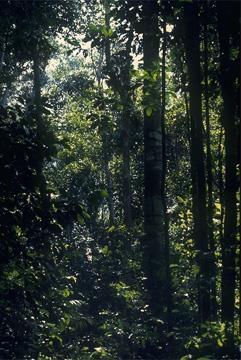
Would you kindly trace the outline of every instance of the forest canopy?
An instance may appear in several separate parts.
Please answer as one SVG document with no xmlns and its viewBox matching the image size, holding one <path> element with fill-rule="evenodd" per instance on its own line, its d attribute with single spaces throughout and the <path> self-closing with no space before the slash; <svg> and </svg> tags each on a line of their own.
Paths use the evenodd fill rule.
<svg viewBox="0 0 241 360">
<path fill-rule="evenodd" d="M 0 13 L 0 176 L 0 360 L 95 359 L 114 360 L 145 359 L 183 360 L 239 359 L 241 342 L 240 267 L 240 2 L 230 0 L 1 0 Z"/>
</svg>

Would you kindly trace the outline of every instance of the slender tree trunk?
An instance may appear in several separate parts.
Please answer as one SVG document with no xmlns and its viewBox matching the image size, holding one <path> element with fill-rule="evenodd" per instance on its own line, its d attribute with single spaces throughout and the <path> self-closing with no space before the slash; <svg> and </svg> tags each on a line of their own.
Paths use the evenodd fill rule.
<svg viewBox="0 0 241 360">
<path fill-rule="evenodd" d="M 124 112 L 123 117 L 123 121 L 124 119 L 126 120 L 122 123 L 125 124 L 125 128 L 123 128 L 123 147 L 122 151 L 123 161 L 123 196 L 124 218 L 125 223 L 128 228 L 131 228 L 132 222 L 131 199 L 131 186 L 130 163 L 130 119 L 130 115 L 128 112 Z"/>
<path fill-rule="evenodd" d="M 170 249 L 169 226 L 169 218 L 167 210 L 166 184 L 167 166 L 167 160 L 166 137 L 166 125 L 165 121 L 166 107 L 166 60 L 167 42 L 166 21 L 165 6 L 163 9 L 163 31 L 162 58 L 162 63 L 161 86 L 161 120 L 162 142 L 162 184 L 161 188 L 162 202 L 164 221 L 165 247 L 166 269 L 166 276 L 167 280 L 166 289 L 166 297 L 167 315 L 168 327 L 170 331 L 172 327 L 172 318 L 171 314 L 172 310 L 172 295 L 171 284 L 170 261 Z"/>
<path fill-rule="evenodd" d="M 3 40 L 2 43 L 2 48 L 0 52 L 0 75 L 4 64 L 6 53 L 6 47 L 8 39 L 8 38 L 6 35 L 5 38 L 1 39 Z"/>
<path fill-rule="evenodd" d="M 191 142 L 190 125 L 191 124 L 190 115 L 189 104 L 187 91 L 185 89 L 184 94 L 185 107 L 186 113 L 186 119 L 187 135 L 188 139 L 189 149 L 191 149 Z"/>
<path fill-rule="evenodd" d="M 206 205 L 206 190 L 204 164 L 203 137 L 202 130 L 202 117 L 201 94 L 200 48 L 199 31 L 198 5 L 197 2 L 184 4 L 184 18 L 186 34 L 185 39 L 186 55 L 190 89 L 190 106 L 191 128 L 191 169 L 192 181 L 193 205 L 194 237 L 198 253 L 197 260 L 199 268 L 198 291 L 198 302 L 200 323 L 210 319 L 210 276 L 208 255 L 209 257 L 208 238 L 207 216 Z"/>
<path fill-rule="evenodd" d="M 238 153 L 239 173 L 239 235 L 240 233 L 239 240 L 239 249 L 241 249 L 241 219 L 240 220 L 241 214 L 241 130 L 239 136 Z M 239 252 L 239 299 L 239 335 L 241 339 L 241 250 Z M 239 101 L 241 93 L 240 92 L 240 77 L 238 83 L 237 100 L 238 104 L 237 113 L 240 114 L 240 101 Z"/>
<path fill-rule="evenodd" d="M 124 86 L 120 94 L 121 99 L 123 107 L 122 120 L 122 142 L 123 172 L 123 194 L 124 216 L 124 220 L 127 227 L 130 228 L 132 225 L 131 197 L 131 182 L 130 159 L 130 129 L 131 107 L 132 103 L 130 85 L 130 78 L 131 58 L 130 54 L 133 35 L 134 34 L 130 33 L 126 46 L 126 52 L 125 61 L 126 63 L 124 71 L 124 79 L 123 84 Z"/>
<path fill-rule="evenodd" d="M 222 151 L 223 137 L 223 128 L 221 124 L 220 131 L 218 149 L 218 188 L 219 192 L 220 208 L 220 215 L 219 234 L 221 247 L 221 251 L 223 254 L 223 237 L 224 209 L 224 195 L 223 197 L 224 191 L 223 172 L 223 155 Z"/>
<path fill-rule="evenodd" d="M 230 22 L 239 21 L 239 15 L 231 11 L 233 6 L 232 2 L 224 1 L 217 3 L 218 17 L 218 26 L 220 49 L 220 80 L 223 103 L 223 110 L 222 119 L 224 128 L 225 162 L 225 178 L 224 201 L 225 206 L 224 229 L 223 249 L 222 260 L 222 320 L 228 323 L 227 328 L 229 342 L 228 346 L 232 347 L 233 337 L 234 310 L 235 296 L 235 262 L 237 222 L 236 194 L 237 186 L 236 163 L 237 159 L 236 154 L 237 149 L 236 144 L 235 111 L 235 89 L 234 87 L 235 75 L 231 58 L 230 37 Z"/>
<path fill-rule="evenodd" d="M 6 84 L 6 87 L 2 95 L 2 100 L 1 98 L 0 104 L 3 108 L 7 108 L 8 105 L 10 92 L 11 86 L 12 85 L 10 81 L 9 83 Z"/>
<path fill-rule="evenodd" d="M 115 219 L 114 210 L 113 191 L 112 175 L 109 166 L 108 146 L 107 135 L 106 137 L 105 130 L 104 131 L 102 135 L 103 151 L 103 166 L 105 177 L 107 187 L 108 195 L 107 203 L 108 201 L 109 219 L 109 224 L 113 226 Z M 108 127 L 104 127 L 105 129 Z"/>
<path fill-rule="evenodd" d="M 39 156 L 38 161 L 36 167 L 36 172 L 39 184 L 39 189 L 41 198 L 42 206 L 42 210 L 43 228 L 45 228 L 48 222 L 47 217 L 50 207 L 50 201 L 49 197 L 47 193 L 47 186 L 45 177 L 43 173 L 43 167 L 45 156 L 45 151 L 44 147 L 45 139 L 45 131 L 46 131 L 44 122 L 42 116 L 42 109 L 41 88 L 41 84 L 40 65 L 39 58 L 38 45 L 36 44 L 35 50 L 33 56 L 33 68 L 34 98 L 35 114 L 37 130 L 37 135 L 39 146 L 39 150 L 38 152 Z"/>
<path fill-rule="evenodd" d="M 36 44 L 35 52 L 33 56 L 33 66 L 34 84 L 34 102 L 36 107 L 37 113 L 37 117 L 40 118 L 41 108 L 41 90 L 40 71 L 40 67 L 38 55 L 38 47 Z M 41 126 L 41 121 L 38 121 L 38 125 Z"/>
<path fill-rule="evenodd" d="M 208 75 L 208 30 L 207 26 L 208 16 L 208 7 L 206 1 L 204 4 L 205 15 L 204 13 L 204 99 L 205 109 L 206 131 L 206 148 L 207 156 L 206 160 L 207 176 L 207 187 L 208 197 L 207 206 L 208 228 L 208 233 L 210 252 L 210 278 L 211 283 L 210 287 L 211 293 L 210 292 L 211 300 L 210 298 L 211 308 L 211 315 L 214 320 L 217 316 L 216 281 L 216 275 L 215 250 L 215 246 L 213 230 L 213 217 L 214 213 L 213 196 L 213 184 L 212 161 L 210 127 L 209 100 Z"/>
<path fill-rule="evenodd" d="M 163 315 L 165 300 L 165 295 L 167 280 L 166 276 L 165 241 L 165 231 L 164 214 L 162 200 L 162 185 L 161 181 L 162 175 L 162 134 L 161 129 L 160 98 L 160 91 L 158 86 L 159 78 L 159 43 L 160 45 L 158 18 L 158 1 L 143 2 L 143 3 L 143 12 L 145 24 L 143 38 L 144 68 L 147 75 L 144 84 L 144 94 L 147 107 L 144 113 L 144 227 L 145 233 L 144 244 L 144 253 L 145 269 L 147 277 L 146 285 L 150 296 L 150 306 L 153 313 L 157 316 Z M 152 75 L 158 74 L 154 81 Z M 155 103 L 150 103 L 153 99 L 157 99 Z"/>
</svg>

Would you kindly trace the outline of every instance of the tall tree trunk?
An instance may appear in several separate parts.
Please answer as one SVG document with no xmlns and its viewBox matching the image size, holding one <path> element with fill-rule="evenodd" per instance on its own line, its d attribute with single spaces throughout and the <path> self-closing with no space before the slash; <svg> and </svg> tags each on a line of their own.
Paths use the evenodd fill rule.
<svg viewBox="0 0 241 360">
<path fill-rule="evenodd" d="M 223 109 L 222 118 L 225 134 L 224 142 L 225 148 L 225 178 L 224 201 L 225 206 L 224 227 L 223 252 L 222 257 L 222 320 L 229 323 L 227 327 L 229 342 L 228 346 L 232 347 L 234 315 L 235 291 L 235 262 L 237 222 L 236 194 L 237 188 L 236 162 L 237 158 L 236 153 L 237 149 L 236 144 L 235 107 L 235 88 L 234 83 L 236 79 L 233 63 L 231 59 L 231 49 L 230 45 L 231 39 L 231 23 L 239 22 L 238 7 L 235 12 L 235 6 L 234 2 L 221 1 L 217 3 L 218 19 L 218 28 L 220 48 L 220 82 L 223 101 Z"/>
<path fill-rule="evenodd" d="M 172 295 L 171 284 L 170 261 L 170 249 L 169 226 L 169 218 L 167 210 L 166 184 L 167 164 L 166 138 L 166 125 L 165 121 L 166 109 L 166 59 L 167 43 L 166 20 L 165 7 L 163 7 L 163 31 L 162 58 L 162 63 L 161 86 L 161 120 L 162 142 L 162 181 L 161 192 L 162 202 L 164 221 L 165 249 L 166 267 L 166 276 L 167 280 L 166 289 L 166 297 L 167 315 L 168 327 L 170 331 L 172 327 L 172 318 L 171 314 L 172 308 Z"/>
<path fill-rule="evenodd" d="M 218 229 L 219 236 L 219 240 L 221 247 L 221 254 L 223 254 L 224 250 L 224 189 L 223 168 L 223 141 L 224 133 L 222 124 L 221 123 L 220 128 L 218 147 L 218 164 L 217 175 L 218 195 L 220 203 L 220 211 L 219 215 L 220 219 Z M 218 307 L 218 309 L 221 309 L 221 302 L 217 303 Z M 221 295 L 222 289 L 219 295 L 221 299 Z"/>
<path fill-rule="evenodd" d="M 241 214 L 241 130 L 239 136 L 238 150 L 238 154 L 239 172 L 239 231 L 241 235 L 241 218 L 240 220 Z M 239 300 L 239 335 L 241 338 L 241 251 L 239 251 Z M 240 77 L 238 83 L 237 99 L 238 105 L 237 109 L 237 113 L 240 114 L 240 102 L 239 100 L 241 96 L 240 89 Z M 240 235 L 239 242 L 239 249 L 241 249 L 241 237 Z"/>
<path fill-rule="evenodd" d="M 144 69 L 147 75 L 144 84 L 144 98 L 145 102 L 144 123 L 144 228 L 145 232 L 144 243 L 144 257 L 147 280 L 146 284 L 150 295 L 150 306 L 153 313 L 157 316 L 163 315 L 165 300 L 165 294 L 167 281 L 166 274 L 165 243 L 165 230 L 164 215 L 161 190 L 162 186 L 161 180 L 162 176 L 162 143 L 161 120 L 160 107 L 159 72 L 159 43 L 160 45 L 158 18 L 158 1 L 143 1 L 144 30 L 143 39 Z M 155 98 L 155 103 L 152 102 Z"/>
<path fill-rule="evenodd" d="M 222 150 L 223 140 L 223 128 L 221 124 L 220 129 L 219 139 L 218 150 L 218 188 L 219 192 L 220 208 L 220 216 L 219 231 L 219 235 L 221 247 L 221 251 L 223 254 L 223 237 L 224 209 L 224 191 L 223 172 L 223 154 Z"/>
<path fill-rule="evenodd" d="M 46 130 L 42 115 L 42 110 L 41 87 L 41 74 L 39 57 L 38 44 L 36 44 L 33 55 L 33 72 L 34 98 L 35 114 L 37 130 L 37 137 L 39 146 L 38 157 L 38 161 L 36 165 L 36 172 L 38 180 L 41 199 L 42 204 L 42 212 L 43 228 L 47 227 L 48 219 L 48 214 L 50 207 L 50 201 L 49 197 L 47 193 L 47 186 L 45 177 L 43 173 L 43 168 L 45 156 L 45 150 L 44 146 L 45 142 L 45 134 Z"/>
<path fill-rule="evenodd" d="M 122 166 L 123 174 L 123 194 L 124 216 L 124 220 L 127 227 L 130 228 L 132 224 L 131 198 L 131 183 L 130 160 L 130 130 L 131 108 L 132 104 L 130 84 L 131 55 L 130 55 L 133 36 L 133 32 L 130 32 L 128 40 L 126 46 L 125 65 L 123 77 L 123 88 L 120 92 L 121 101 L 123 106 L 122 121 L 122 146 L 123 168 Z"/>
<path fill-rule="evenodd" d="M 200 52 L 198 6 L 197 2 L 184 4 L 185 39 L 186 55 L 190 89 L 190 106 L 191 128 L 191 168 L 192 182 L 193 204 L 194 237 L 198 253 L 197 260 L 199 268 L 198 289 L 198 302 L 200 323 L 210 319 L 210 277 L 209 262 L 208 258 L 209 254 L 208 239 L 207 213 L 206 208 L 206 190 L 204 164 L 204 154 L 203 145 L 202 122 L 201 87 Z"/>
<path fill-rule="evenodd" d="M 216 281 L 216 274 L 215 251 L 215 246 L 213 228 L 213 217 L 214 213 L 213 194 L 213 184 L 212 161 L 211 145 L 210 126 L 209 101 L 208 73 L 208 23 L 207 25 L 208 17 L 208 6 L 205 1 L 204 6 L 205 15 L 204 13 L 204 99 L 205 109 L 206 131 L 206 158 L 207 180 L 207 187 L 208 197 L 207 206 L 208 228 L 208 235 L 210 251 L 210 280 L 211 284 L 210 286 L 211 294 L 210 292 L 211 300 L 210 298 L 211 306 L 211 315 L 214 320 L 217 316 Z"/>
</svg>

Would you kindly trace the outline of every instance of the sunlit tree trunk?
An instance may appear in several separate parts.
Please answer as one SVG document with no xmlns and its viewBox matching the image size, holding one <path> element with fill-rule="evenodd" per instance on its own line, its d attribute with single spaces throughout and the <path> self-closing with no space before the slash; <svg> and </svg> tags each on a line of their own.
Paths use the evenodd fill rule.
<svg viewBox="0 0 241 360">
<path fill-rule="evenodd" d="M 206 202 L 206 189 L 204 163 L 203 137 L 202 130 L 202 115 L 201 92 L 200 50 L 198 8 L 198 2 L 184 4 L 185 39 L 186 57 L 190 89 L 190 109 L 191 131 L 191 166 L 193 201 L 194 236 L 197 252 L 197 260 L 199 268 L 198 283 L 198 302 L 200 323 L 210 319 L 210 273 L 208 255 L 209 257 L 208 234 Z"/>
</svg>

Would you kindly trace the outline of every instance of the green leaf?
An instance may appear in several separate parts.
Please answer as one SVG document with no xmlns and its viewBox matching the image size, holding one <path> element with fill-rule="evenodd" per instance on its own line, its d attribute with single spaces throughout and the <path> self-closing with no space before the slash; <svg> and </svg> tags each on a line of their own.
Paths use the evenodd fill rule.
<svg viewBox="0 0 241 360">
<path fill-rule="evenodd" d="M 170 268 L 177 268 L 178 266 L 178 264 L 170 264 Z"/>
<path fill-rule="evenodd" d="M 221 339 L 217 339 L 217 344 L 219 347 L 223 347 L 223 343 Z"/>
<path fill-rule="evenodd" d="M 110 227 L 109 227 L 107 231 L 108 231 L 108 233 L 114 232 L 115 230 L 115 226 L 113 225 Z"/>
<path fill-rule="evenodd" d="M 89 30 L 94 31 L 92 32 L 97 32 L 98 30 L 98 28 L 95 24 L 91 23 L 89 25 Z"/>
<path fill-rule="evenodd" d="M 106 37 L 111 37 L 113 35 L 113 31 L 112 29 L 108 29 L 104 26 L 102 26 L 101 29 L 101 34 L 105 36 L 104 37 L 108 38 Z"/>
<path fill-rule="evenodd" d="M 110 255 L 111 253 L 111 252 L 108 246 L 106 245 L 101 249 L 101 253 L 106 256 Z"/>
<path fill-rule="evenodd" d="M 65 297 L 69 297 L 70 295 L 70 291 L 68 289 L 64 289 L 62 292 L 63 296 Z"/>
<path fill-rule="evenodd" d="M 106 27 L 102 26 L 101 28 L 101 32 L 103 36 L 104 34 L 104 37 L 108 37 L 108 29 L 107 31 Z"/>
<path fill-rule="evenodd" d="M 156 70 L 152 72 L 151 75 L 153 81 L 157 81 L 158 77 L 158 70 L 157 72 Z"/>
<path fill-rule="evenodd" d="M 153 110 L 151 107 L 147 107 L 146 110 L 146 114 L 149 118 L 152 114 Z"/>
<path fill-rule="evenodd" d="M 100 196 L 103 198 L 108 198 L 108 193 L 106 189 L 102 189 L 101 191 L 100 189 Z"/>
<path fill-rule="evenodd" d="M 108 31 L 108 35 L 110 38 L 113 34 L 113 31 L 114 30 L 110 29 Z"/>
<path fill-rule="evenodd" d="M 84 224 L 84 220 L 82 216 L 79 214 L 77 214 L 77 219 L 79 224 L 82 225 Z"/>
</svg>

